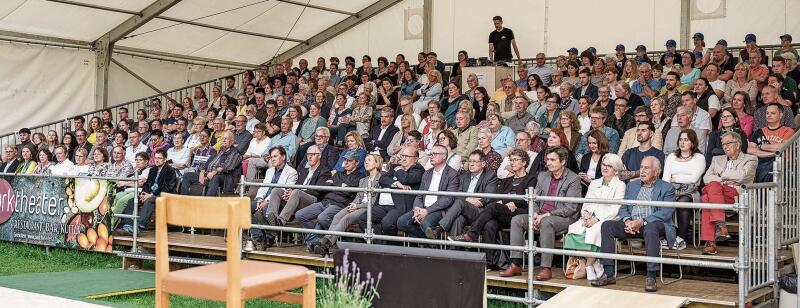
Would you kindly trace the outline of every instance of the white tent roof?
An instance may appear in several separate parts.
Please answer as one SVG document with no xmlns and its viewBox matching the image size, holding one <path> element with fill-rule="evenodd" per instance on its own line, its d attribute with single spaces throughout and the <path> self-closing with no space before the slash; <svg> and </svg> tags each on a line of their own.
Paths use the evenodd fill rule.
<svg viewBox="0 0 800 308">
<path fill-rule="evenodd" d="M 262 63 L 342 21 L 377 1 L 367 0 L 326 1 L 322 0 L 183 0 L 115 43 L 119 46 L 180 55 L 254 64 Z M 0 31 L 11 32 L 87 42 L 94 41 L 159 0 L 2 0 L 0 4 Z M 241 46 L 253 46 L 248 49 Z"/>
</svg>

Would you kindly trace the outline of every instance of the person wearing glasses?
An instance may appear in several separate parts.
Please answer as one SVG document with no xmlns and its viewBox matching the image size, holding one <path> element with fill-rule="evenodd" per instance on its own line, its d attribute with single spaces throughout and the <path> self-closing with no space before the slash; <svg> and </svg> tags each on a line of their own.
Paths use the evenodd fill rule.
<svg viewBox="0 0 800 308">
<path fill-rule="evenodd" d="M 9 144 L 4 147 L 3 162 L 0 166 L 0 172 L 5 173 L 15 173 L 18 165 L 20 164 L 20 160 L 17 157 L 17 150 L 15 146 Z"/>
<path fill-rule="evenodd" d="M 445 212 L 454 203 L 454 198 L 449 196 L 423 195 L 417 195 L 414 200 L 414 205 L 411 211 L 400 216 L 397 221 L 398 229 L 403 231 L 408 235 L 413 237 L 422 238 L 426 237 L 425 232 L 426 228 L 435 228 L 439 223 Z M 432 167 L 423 174 L 419 189 L 430 191 L 458 191 L 459 184 L 458 171 L 447 165 L 446 160 L 448 153 L 448 149 L 444 146 L 438 144 L 433 146 L 430 155 L 430 162 Z"/>
<path fill-rule="evenodd" d="M 277 215 L 281 208 L 282 203 L 285 190 L 280 188 L 266 187 L 260 187 L 251 205 L 252 219 L 256 224 L 262 224 L 279 225 Z M 279 146 L 270 149 L 269 153 L 270 167 L 266 172 L 263 181 L 264 184 L 277 184 L 292 185 L 297 182 L 298 174 L 296 170 L 287 164 L 287 159 L 286 150 Z M 250 237 L 255 243 L 256 250 L 261 250 L 270 245 L 274 238 L 274 235 L 265 235 L 261 229 L 255 228 L 250 229 Z M 290 208 L 283 216 L 280 226 L 290 218 L 294 211 Z"/>
<path fill-rule="evenodd" d="M 447 209 L 443 217 L 439 222 L 439 226 L 431 228 L 426 228 L 425 233 L 428 238 L 435 239 L 439 239 L 441 235 L 445 230 L 449 230 L 451 234 L 462 234 L 465 230 L 465 226 L 474 222 L 486 205 L 492 201 L 490 199 L 473 197 L 464 198 L 458 197 L 454 202 L 453 206 Z M 459 183 L 459 192 L 480 193 L 495 193 L 498 180 L 494 172 L 486 170 L 486 155 L 480 150 L 475 150 L 468 155 L 466 172 L 461 172 Z"/>
<path fill-rule="evenodd" d="M 149 223 L 154 209 L 155 209 L 156 198 L 162 193 L 176 193 L 178 180 L 174 169 L 166 163 L 167 159 L 166 151 L 162 149 L 155 150 L 155 164 L 150 168 L 145 181 L 141 187 L 142 191 L 138 195 L 142 209 L 138 212 L 139 216 L 136 221 L 140 229 L 144 229 Z M 133 233 L 133 220 L 128 218 L 122 228 L 123 232 Z M 124 213 L 127 214 L 132 214 L 134 204 L 133 199 L 130 199 Z"/>
</svg>

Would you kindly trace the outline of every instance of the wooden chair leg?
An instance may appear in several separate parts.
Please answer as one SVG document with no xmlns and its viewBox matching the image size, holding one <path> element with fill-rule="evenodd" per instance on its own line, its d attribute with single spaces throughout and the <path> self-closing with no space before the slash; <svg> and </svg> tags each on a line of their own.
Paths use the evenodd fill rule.
<svg viewBox="0 0 800 308">
<path fill-rule="evenodd" d="M 167 308 L 170 306 L 169 299 L 169 293 L 165 292 L 162 290 L 157 289 L 156 292 L 156 307 L 159 308 Z"/>
<path fill-rule="evenodd" d="M 303 293 L 302 297 L 303 299 L 302 308 L 312 308 L 316 307 L 316 271 L 307 271 L 307 280 L 306 285 L 303 289 Z"/>
</svg>

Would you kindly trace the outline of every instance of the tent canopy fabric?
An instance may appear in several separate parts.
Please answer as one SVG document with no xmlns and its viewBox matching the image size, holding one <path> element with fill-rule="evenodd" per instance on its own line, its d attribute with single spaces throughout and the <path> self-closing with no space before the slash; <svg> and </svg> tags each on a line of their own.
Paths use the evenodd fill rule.
<svg viewBox="0 0 800 308">
<path fill-rule="evenodd" d="M 332 26 L 342 21 L 377 1 L 369 0 L 328 1 L 322 0 L 183 0 L 121 39 L 114 45 L 166 53 L 254 64 L 263 63 Z M 91 42 L 97 39 L 158 0 L 0 0 L 0 30 L 36 35 Z M 254 48 L 233 48 L 250 45 Z M 238 31 L 226 31 L 222 29 L 233 29 Z"/>
</svg>

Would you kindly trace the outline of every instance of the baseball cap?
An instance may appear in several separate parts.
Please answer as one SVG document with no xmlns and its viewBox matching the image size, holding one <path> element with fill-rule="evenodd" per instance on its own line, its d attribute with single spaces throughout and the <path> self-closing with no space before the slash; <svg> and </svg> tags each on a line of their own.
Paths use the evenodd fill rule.
<svg viewBox="0 0 800 308">
<path fill-rule="evenodd" d="M 569 53 L 573 53 L 577 54 L 578 53 L 578 49 L 574 47 L 571 48 L 566 51 Z"/>
<path fill-rule="evenodd" d="M 353 150 L 349 150 L 351 151 L 347 151 L 344 155 L 344 159 L 349 160 L 353 160 L 357 161 L 359 160 L 359 156 L 357 152 Z"/>
<path fill-rule="evenodd" d="M 724 46 L 726 47 L 728 46 L 728 42 L 724 39 L 721 39 L 715 44 Z"/>
<path fill-rule="evenodd" d="M 793 42 L 792 36 L 789 34 L 785 34 L 779 37 L 782 40 L 787 40 L 791 42 L 792 40 Z"/>
<path fill-rule="evenodd" d="M 751 33 L 745 36 L 745 42 L 747 43 L 752 42 L 756 42 L 756 35 Z"/>
<path fill-rule="evenodd" d="M 638 51 L 646 51 L 646 47 L 643 45 L 638 45 L 635 50 Z"/>
<path fill-rule="evenodd" d="M 617 46 L 616 44 L 615 50 L 625 50 L 625 46 L 622 44 L 618 44 Z"/>
<path fill-rule="evenodd" d="M 665 52 L 664 52 L 663 56 L 672 57 L 676 56 L 675 55 L 672 51 L 667 51 Z"/>
<path fill-rule="evenodd" d="M 692 36 L 692 39 L 697 40 L 704 40 L 704 36 L 703 33 L 698 33 L 700 32 L 696 33 Z"/>
<path fill-rule="evenodd" d="M 598 53 L 597 52 L 596 48 L 594 47 L 589 47 L 587 50 L 594 54 Z"/>
</svg>

